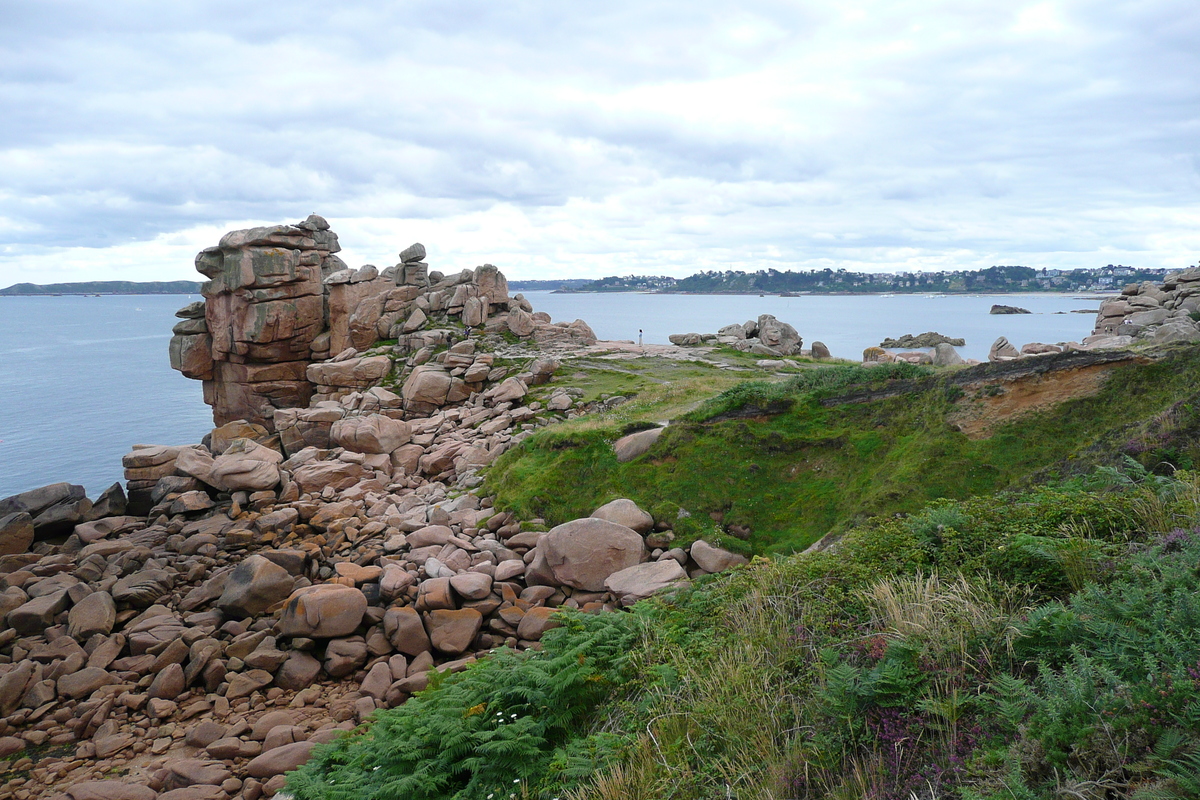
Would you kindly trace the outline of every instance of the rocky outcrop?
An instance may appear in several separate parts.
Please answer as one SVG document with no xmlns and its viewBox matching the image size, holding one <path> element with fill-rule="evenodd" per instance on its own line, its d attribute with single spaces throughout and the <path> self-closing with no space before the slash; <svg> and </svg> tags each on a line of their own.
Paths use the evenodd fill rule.
<svg viewBox="0 0 1200 800">
<path fill-rule="evenodd" d="M 996 315 L 1009 315 L 1032 314 L 1029 310 L 1019 307 L 1000 304 L 993 304 L 989 310 L 989 314 Z"/>
<path fill-rule="evenodd" d="M 896 349 L 916 349 L 933 348 L 940 344 L 947 344 L 953 347 L 960 347 L 965 346 L 965 339 L 948 337 L 936 332 L 929 331 L 918 335 L 906 334 L 896 339 L 888 338 L 881 342 L 878 347 Z"/>
<path fill-rule="evenodd" d="M 704 344 L 724 344 L 745 352 L 768 356 L 811 355 L 802 351 L 802 339 L 794 327 L 769 314 L 765 314 L 743 324 L 724 325 L 716 334 L 704 334 L 696 333 L 674 334 L 668 337 L 671 343 L 682 346 L 696 346 Z M 822 357 L 829 357 L 826 349 Z"/>
<path fill-rule="evenodd" d="M 323 278 L 346 267 L 336 255 L 341 247 L 325 220 L 313 214 L 302 223 L 234 231 L 225 235 L 217 246 L 204 249 L 196 258 L 196 269 L 210 279 L 203 285 L 203 315 L 193 305 L 178 312 L 185 320 L 177 326 L 170 348 L 172 366 L 190 377 L 204 381 L 205 399 L 214 408 L 214 420 L 220 425 L 235 419 L 268 422 L 274 408 L 306 405 L 312 389 L 305 377 L 306 364 L 313 359 L 314 346 L 324 329 L 329 306 Z"/>
<path fill-rule="evenodd" d="M 1149 281 L 1125 286 L 1120 297 L 1107 299 L 1101 303 L 1092 335 L 1084 339 L 1084 345 L 1094 349 L 1128 346 L 1139 341 L 1163 344 L 1200 342 L 1200 267 L 1194 267 L 1183 271 L 1169 274 L 1160 286 Z"/>
</svg>

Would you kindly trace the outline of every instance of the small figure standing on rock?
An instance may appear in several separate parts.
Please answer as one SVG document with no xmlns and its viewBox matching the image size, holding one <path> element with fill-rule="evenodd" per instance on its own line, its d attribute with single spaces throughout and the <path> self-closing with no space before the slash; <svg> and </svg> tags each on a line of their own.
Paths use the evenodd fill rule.
<svg viewBox="0 0 1200 800">
<path fill-rule="evenodd" d="M 645 352 L 643 342 L 643 330 L 639 328 L 638 345 L 643 355 Z"/>
</svg>

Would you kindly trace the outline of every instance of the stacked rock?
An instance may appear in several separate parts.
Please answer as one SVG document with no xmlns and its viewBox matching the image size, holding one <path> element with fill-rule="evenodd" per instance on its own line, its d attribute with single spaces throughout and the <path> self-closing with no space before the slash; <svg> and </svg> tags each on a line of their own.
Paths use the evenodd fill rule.
<svg viewBox="0 0 1200 800">
<path fill-rule="evenodd" d="M 549 315 L 536 313 L 521 294 L 509 298 L 505 276 L 492 264 L 448 276 L 428 269 L 425 247 L 418 243 L 402 250 L 399 263 L 381 271 L 371 264 L 352 270 L 333 254 L 340 248 L 326 221 L 315 214 L 299 225 L 234 231 L 197 257 L 197 269 L 213 279 L 204 286 L 205 301 L 181 309 L 170 351 L 172 367 L 205 382 L 205 401 L 213 406 L 216 424 L 242 419 L 273 429 L 276 409 L 301 409 L 376 385 L 393 370 L 396 355 L 410 360 L 400 366 L 397 383 L 407 380 L 410 371 L 428 361 L 430 353 L 472 334 L 510 334 L 550 347 L 595 344 L 596 336 L 584 321 L 552 324 Z M 461 382 L 470 386 L 461 398 L 447 388 L 450 403 L 483 389 L 483 378 L 492 371 L 485 356 L 471 362 Z M 397 340 L 389 354 L 359 357 L 359 353 L 388 338 Z"/>
<path fill-rule="evenodd" d="M 218 424 L 241 418 L 267 419 L 274 407 L 306 406 L 312 389 L 304 374 L 312 355 L 314 342 L 322 332 L 327 309 L 323 278 L 345 266 L 335 254 L 341 249 L 326 221 L 314 214 L 302 223 L 234 231 L 225 235 L 217 246 L 206 249 L 196 256 L 196 269 L 210 279 L 203 287 L 203 320 L 196 304 L 183 309 L 171 345 L 172 367 L 204 383 L 205 401 L 212 405 Z"/>
</svg>

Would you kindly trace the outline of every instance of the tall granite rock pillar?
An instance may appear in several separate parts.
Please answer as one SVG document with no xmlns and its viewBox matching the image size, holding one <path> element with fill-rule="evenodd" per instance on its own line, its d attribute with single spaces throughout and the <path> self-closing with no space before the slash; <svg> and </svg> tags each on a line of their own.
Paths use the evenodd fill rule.
<svg viewBox="0 0 1200 800">
<path fill-rule="evenodd" d="M 306 406 L 314 388 L 305 376 L 315 349 L 327 351 L 328 344 L 315 341 L 327 327 L 328 307 L 324 278 L 346 266 L 335 254 L 341 247 L 324 219 L 314 214 L 302 223 L 234 231 L 225 235 L 217 246 L 202 250 L 196 257 L 196 269 L 210 279 L 201 290 L 205 298 L 202 323 L 195 309 L 176 327 L 171 346 L 171 365 L 189 377 L 204 380 L 204 401 L 212 406 L 216 425 L 243 418 L 272 428 L 274 409 Z M 201 357 L 207 348 L 210 358 Z"/>
</svg>

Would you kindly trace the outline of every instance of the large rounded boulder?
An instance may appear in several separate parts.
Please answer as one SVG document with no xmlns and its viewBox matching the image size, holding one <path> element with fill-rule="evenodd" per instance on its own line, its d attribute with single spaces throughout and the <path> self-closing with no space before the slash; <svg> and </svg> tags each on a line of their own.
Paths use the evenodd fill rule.
<svg viewBox="0 0 1200 800">
<path fill-rule="evenodd" d="M 642 562 L 645 556 L 645 547 L 642 537 L 631 528 L 606 520 L 588 517 L 565 523 L 554 528 L 540 540 L 539 547 L 546 564 L 557 583 L 585 591 L 605 591 L 604 581 L 614 573 Z"/>
<path fill-rule="evenodd" d="M 409 423 L 379 414 L 343 418 L 332 424 L 331 437 L 335 444 L 353 452 L 376 454 L 390 453 L 410 441 L 411 433 Z"/>
<path fill-rule="evenodd" d="M 296 590 L 287 600 L 278 624 L 278 630 L 281 636 L 320 638 L 332 638 L 350 635 L 357 628 L 367 610 L 368 603 L 364 594 L 357 589 L 340 584 L 320 584 Z"/>
</svg>

